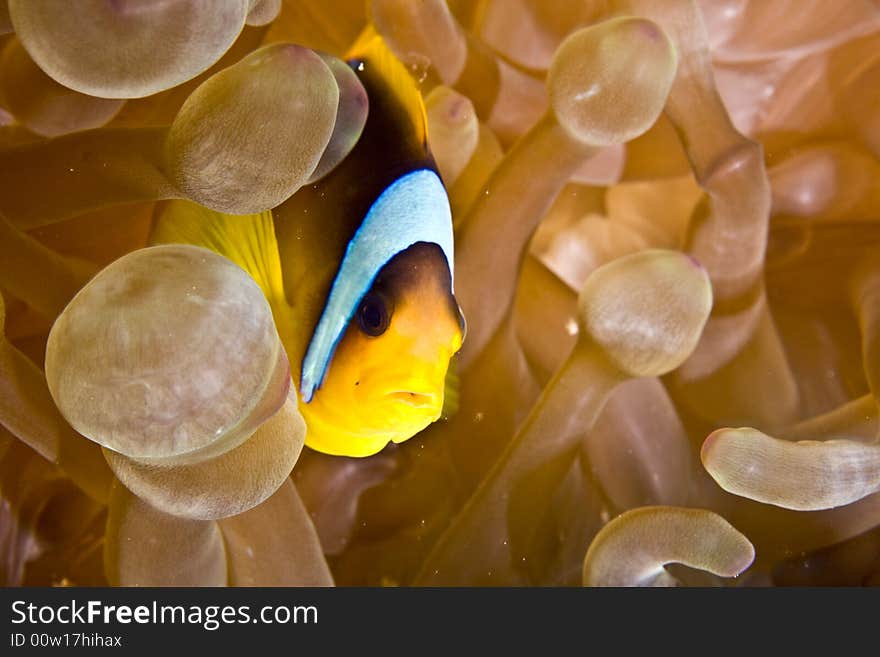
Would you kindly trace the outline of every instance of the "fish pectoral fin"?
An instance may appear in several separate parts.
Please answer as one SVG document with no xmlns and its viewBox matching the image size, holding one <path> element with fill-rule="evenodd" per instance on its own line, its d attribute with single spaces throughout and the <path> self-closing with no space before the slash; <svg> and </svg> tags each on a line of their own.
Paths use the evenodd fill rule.
<svg viewBox="0 0 880 657">
<path fill-rule="evenodd" d="M 444 383 L 444 394 L 443 405 L 440 416 L 441 420 L 447 420 L 456 415 L 459 409 L 460 393 L 459 366 L 458 368 L 459 358 L 457 354 L 450 359 Z"/>
<path fill-rule="evenodd" d="M 261 288 L 272 305 L 285 301 L 279 252 L 271 211 L 248 215 L 229 215 L 214 211 L 189 200 L 173 200 L 166 203 L 157 216 L 150 238 L 150 244 L 161 244 L 180 243 L 203 247 L 226 257 L 248 272 Z"/>
</svg>

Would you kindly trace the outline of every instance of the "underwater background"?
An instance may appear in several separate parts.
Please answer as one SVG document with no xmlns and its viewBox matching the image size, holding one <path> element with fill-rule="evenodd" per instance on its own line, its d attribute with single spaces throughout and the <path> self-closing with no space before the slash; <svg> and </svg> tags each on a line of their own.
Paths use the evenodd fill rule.
<svg viewBox="0 0 880 657">
<path fill-rule="evenodd" d="M 166 0 L 19 0 L 0 0 L 0 583 L 6 586 L 168 585 L 173 586 L 485 585 L 496 586 L 860 586 L 880 583 L 880 299 L 880 10 L 873 0 Z M 338 396 L 344 371 L 371 372 L 361 388 L 319 415 L 300 394 L 301 361 L 350 235 L 337 226 L 359 184 L 412 168 L 389 154 L 397 132 L 425 146 L 447 192 L 454 240 L 454 264 L 429 249 L 417 257 L 393 311 L 424 336 L 434 389 L 389 407 L 369 395 L 399 373 L 416 342 L 382 351 L 346 332 L 316 398 Z M 388 52 L 389 89 L 400 90 L 400 109 L 365 90 L 361 71 Z M 374 438 L 368 448 L 310 443 L 326 422 L 345 425 L 346 436 Z M 361 305 L 360 328 L 387 330 L 388 319 Z"/>
</svg>

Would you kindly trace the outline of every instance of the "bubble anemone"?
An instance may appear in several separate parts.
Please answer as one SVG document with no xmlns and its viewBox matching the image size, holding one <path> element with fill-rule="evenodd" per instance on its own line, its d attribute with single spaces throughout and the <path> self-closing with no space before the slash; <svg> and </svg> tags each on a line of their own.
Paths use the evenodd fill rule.
<svg viewBox="0 0 880 657">
<path fill-rule="evenodd" d="M 716 482 L 727 491 L 757 501 L 799 511 L 815 511 L 853 503 L 880 490 L 880 446 L 846 439 L 789 441 L 773 438 L 753 429 L 717 429 L 704 442 L 701 453 L 704 466 Z"/>
<path fill-rule="evenodd" d="M 453 88 L 470 98 L 480 119 L 486 122 L 504 143 L 511 143 L 540 117 L 546 107 L 546 93 L 541 81 L 506 62 L 463 28 L 445 1 L 436 0 L 414 3 L 403 0 L 373 0 L 369 4 L 369 14 L 376 28 L 399 58 L 426 76 L 433 71 L 443 84 Z"/>
<path fill-rule="evenodd" d="M 430 146 L 445 185 L 450 188 L 473 156 L 478 143 L 480 130 L 478 121 L 471 102 L 468 98 L 447 87 L 437 86 L 425 98 L 425 102 L 428 125 L 428 137 Z"/>
<path fill-rule="evenodd" d="M 750 541 L 720 516 L 708 510 L 667 507 L 642 507 L 622 514 L 607 524 L 597 535 L 591 544 L 584 559 L 583 570 L 583 585 L 591 586 L 673 586 L 679 583 L 664 567 L 669 564 L 677 563 L 727 578 L 737 577 L 750 566 L 755 556 L 755 550 Z"/>
<path fill-rule="evenodd" d="M 281 10 L 282 0 L 249 0 L 249 7 L 246 20 L 247 24 L 253 26 L 262 26 L 270 23 L 277 18 Z"/>
<path fill-rule="evenodd" d="M 80 132 L 48 141 L 26 140 L 0 152 L 0 208 L 15 225 L 25 228 L 47 225 L 115 205 L 171 199 L 190 198 L 217 210 L 234 214 L 265 211 L 289 197 L 302 185 L 328 173 L 353 148 L 363 128 L 368 105 L 363 87 L 349 68 L 339 59 L 290 44 L 273 44 L 253 52 L 240 61 L 211 75 L 188 95 L 181 95 L 170 125 L 141 124 Z M 55 188 L 58 197 L 40 197 L 38 190 Z"/>
<path fill-rule="evenodd" d="M 219 525 L 223 535 L 229 567 L 230 584 L 238 586 L 333 586 L 333 579 L 308 512 L 291 480 L 286 480 L 266 502 L 246 512 L 220 521 Z"/>
<path fill-rule="evenodd" d="M 610 21 L 575 32 L 557 54 L 548 82 L 551 91 L 552 109 L 509 152 L 490 178 L 482 195 L 470 210 L 459 233 L 456 268 L 460 283 L 457 291 L 463 311 L 469 322 L 469 335 L 461 354 L 466 365 L 486 344 L 501 322 L 513 299 L 517 270 L 525 245 L 567 178 L 601 146 L 629 138 L 649 127 L 662 110 L 676 67 L 676 58 L 670 42 L 658 27 L 641 19 L 628 18 Z M 614 66 L 597 78 L 603 64 L 594 61 L 595 70 L 585 70 L 583 61 L 591 62 L 591 52 L 613 48 L 619 53 Z M 640 96 L 641 102 L 628 113 L 609 110 L 620 95 Z M 532 164 L 538 160 L 546 162 L 546 175 L 535 180 Z M 586 103 L 573 100 L 588 95 L 599 101 Z M 493 237 L 502 232 L 508 237 L 502 242 Z M 491 286 L 494 294 L 486 299 L 484 291 Z M 642 59 L 635 54 L 648 52 L 652 54 Z M 521 249 L 510 249 L 511 244 L 521 245 Z M 622 53 L 633 53 L 632 59 Z"/>
<path fill-rule="evenodd" d="M 317 53 L 332 73 L 337 83 L 339 98 L 333 131 L 320 159 L 309 177 L 309 182 L 315 182 L 324 176 L 337 166 L 354 147 L 361 135 L 366 122 L 369 105 L 369 100 L 365 90 L 351 67 L 337 57 L 321 53 Z"/>
<path fill-rule="evenodd" d="M 0 1 L 0 317 L 0 526 L 0 581 L 13 584 L 407 585 L 414 584 L 600 584 L 875 584 L 880 503 L 874 459 L 878 427 L 876 309 L 880 15 L 872 2 L 827 0 L 804 13 L 797 2 L 483 0 L 479 3 L 435 0 L 243 0 L 207 13 L 194 2 L 84 1 L 75 12 L 46 0 Z M 163 348 L 120 360 L 133 367 L 160 353 L 179 360 L 162 385 L 171 398 L 198 401 L 210 362 L 263 373 L 247 393 L 247 375 L 223 379 L 250 403 L 203 403 L 189 418 L 225 417 L 193 443 L 139 439 L 102 448 L 69 423 L 99 404 L 56 406 L 57 363 L 120 347 L 108 304 L 91 304 L 92 337 L 59 346 L 51 325 L 80 291 L 86 296 L 101 268 L 143 247 L 164 199 L 184 199 L 230 213 L 267 211 L 335 168 L 359 139 L 366 114 L 377 109 L 343 58 L 360 36 L 379 34 L 410 71 L 425 99 L 429 142 L 449 194 L 456 237 L 456 291 L 469 323 L 464 350 L 452 371 L 443 421 L 369 459 L 322 458 L 301 449 L 304 428 L 285 369 L 258 348 L 228 349 L 243 333 L 216 296 L 205 301 L 202 317 L 211 323 L 188 352 L 175 307 L 158 308 L 141 335 L 171 333 Z M 138 424 L 142 412 L 109 408 L 103 420 Z M 187 277 L 200 281 L 214 269 L 192 262 Z M 110 372 L 95 359 L 80 380 Z M 247 315 L 272 324 L 265 308 Z M 295 221 L 281 232 L 296 239 Z"/>
<path fill-rule="evenodd" d="M 156 3 L 149 0 L 124 0 L 112 3 L 101 0 L 84 0 L 73 13 L 65 0 L 9 0 L 9 12 L 14 30 L 31 57 L 48 75 L 63 85 L 85 94 L 107 98 L 140 98 L 173 87 L 194 77 L 212 65 L 231 45 L 243 27 L 248 10 L 248 0 L 234 0 L 215 7 L 212 3 L 194 3 L 184 0 Z"/>
<path fill-rule="evenodd" d="M 191 94 L 175 118 L 166 141 L 166 161 L 172 180 L 190 198 L 212 209 L 232 214 L 245 214 L 262 211 L 280 204 L 312 176 L 333 133 L 340 94 L 334 75 L 318 55 L 308 49 L 288 44 L 272 44 L 252 53 L 240 62 L 211 77 Z M 289 112 L 278 113 L 277 106 L 288 108 Z"/>
<path fill-rule="evenodd" d="M 293 400 L 288 400 L 278 412 L 267 420 L 244 442 L 220 455 L 197 463 L 185 463 L 158 464 L 131 459 L 105 448 L 104 454 L 115 475 L 127 488 L 159 510 L 175 516 L 200 520 L 211 520 L 234 516 L 253 508 L 273 494 L 285 481 L 296 463 L 304 442 L 305 426 Z"/>
<path fill-rule="evenodd" d="M 223 586 L 227 584 L 227 565 L 222 535 L 216 522 L 183 519 L 159 511 L 130 492 L 122 485 L 116 484 L 111 495 L 104 548 L 105 573 L 110 584 L 120 586 Z"/>
<path fill-rule="evenodd" d="M 576 139 L 597 147 L 629 141 L 645 132 L 656 120 L 670 90 L 677 69 L 677 58 L 673 44 L 664 30 L 651 21 L 623 16 L 571 34 L 558 48 L 548 71 L 547 84 L 551 104 L 558 122 Z M 621 80 L 627 80 L 627 85 L 621 84 Z"/>
<path fill-rule="evenodd" d="M 660 376 L 677 367 L 691 354 L 711 310 L 711 289 L 706 272 L 694 261 L 681 253 L 656 250 L 637 253 L 617 260 L 596 270 L 588 279 L 578 301 L 581 332 L 571 355 L 549 382 L 530 414 L 461 512 L 439 540 L 416 580 L 421 583 L 454 582 L 463 577 L 469 578 L 493 564 L 500 576 L 513 577 L 557 486 L 574 456 L 572 451 L 580 434 L 590 430 L 613 388 L 629 378 Z M 498 536 L 509 537 L 499 544 Z"/>
<path fill-rule="evenodd" d="M 11 40 L 3 50 L 0 60 L 0 93 L 13 116 L 31 131 L 44 137 L 53 137 L 77 131 L 92 129 L 105 125 L 118 113 L 124 104 L 124 100 L 99 98 L 83 94 L 58 84 L 37 66 L 17 40 Z"/>
<path fill-rule="evenodd" d="M 0 435 L 17 439 L 48 461 L 58 465 L 64 473 L 93 498 L 102 502 L 107 500 L 112 477 L 95 446 L 74 431 L 62 416 L 52 400 L 44 374 L 27 356 L 9 342 L 3 331 L 6 318 L 6 304 L 0 294 L 0 424 L 4 428 Z"/>
<path fill-rule="evenodd" d="M 0 272 L 0 284 L 18 298 L 28 300 L 30 306 L 48 318 L 55 318 L 80 288 L 93 276 L 97 269 L 92 263 L 75 257 L 66 257 L 47 247 L 31 236 L 17 229 L 7 218 L 0 214 Z"/>
<path fill-rule="evenodd" d="M 712 306 L 712 289 L 706 272 L 696 260 L 662 250 L 647 250 L 617 259 L 598 269 L 588 278 L 579 298 L 579 311 L 583 330 L 617 369 L 629 376 L 638 377 L 660 376 L 678 367 L 696 346 Z"/>
<path fill-rule="evenodd" d="M 134 459 L 196 463 L 236 447 L 283 404 L 289 388 L 289 367 L 266 300 L 257 284 L 232 262 L 202 248 L 176 245 L 146 248 L 127 255 L 101 271 L 78 293 L 53 325 L 47 344 L 46 369 L 49 388 L 62 414 L 84 435 L 107 448 Z"/>
</svg>

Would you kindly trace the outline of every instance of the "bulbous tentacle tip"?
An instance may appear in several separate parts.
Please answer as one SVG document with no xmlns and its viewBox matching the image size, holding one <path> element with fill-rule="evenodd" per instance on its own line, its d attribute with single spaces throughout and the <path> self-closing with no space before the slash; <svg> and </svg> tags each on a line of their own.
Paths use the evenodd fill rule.
<svg viewBox="0 0 880 657">
<path fill-rule="evenodd" d="M 304 443 L 305 423 L 297 408 L 295 400 L 289 397 L 283 408 L 257 428 L 253 435 L 238 446 L 213 458 L 195 463 L 178 463 L 168 462 L 158 465 L 129 458 L 105 448 L 104 455 L 113 472 L 128 489 L 157 509 L 174 516 L 196 520 L 213 520 L 235 516 L 253 508 L 267 499 L 285 482 L 298 459 Z"/>
<path fill-rule="evenodd" d="M 282 0 L 249 0 L 246 22 L 247 25 L 257 27 L 267 25 L 275 20 L 280 14 L 282 7 Z"/>
<path fill-rule="evenodd" d="M 553 113 L 559 122 L 574 139 L 595 146 L 606 146 L 629 141 L 643 133 L 656 121 L 665 103 L 677 70 L 677 55 L 672 41 L 658 25 L 644 18 L 622 17 L 609 20 L 574 32 L 558 47 L 548 73 L 547 82 Z"/>
<path fill-rule="evenodd" d="M 428 132 L 428 141 L 442 178 L 448 189 L 458 179 L 476 150 L 479 141 L 480 125 L 472 101 L 466 96 L 448 87 L 438 85 L 425 98 Z"/>
<path fill-rule="evenodd" d="M 232 44 L 244 26 L 248 10 L 248 0 L 232 0 L 221 3 L 193 3 L 186 0 L 169 0 L 164 2 L 83 0 L 77 3 L 77 11 L 70 11 L 69 3 L 57 0 L 9 0 L 9 13 L 15 32 L 30 55 L 43 71 L 60 84 L 82 93 L 103 98 L 140 98 L 171 88 L 193 78 L 214 64 Z M 161 46 L 157 47 L 156 34 L 162 35 Z"/>
<path fill-rule="evenodd" d="M 853 503 L 880 490 L 880 446 L 853 440 L 839 439 L 823 441 L 791 441 L 774 438 L 752 428 L 725 428 L 714 431 L 705 440 L 701 449 L 701 460 L 705 469 L 720 487 L 729 492 L 742 497 L 792 510 L 813 511 L 832 508 Z"/>
<path fill-rule="evenodd" d="M 678 585 L 677 580 L 664 568 L 667 564 L 678 563 L 726 578 L 738 577 L 754 562 L 755 550 L 750 541 L 721 516 L 709 510 L 678 507 L 657 506 L 636 508 L 619 515 L 602 528 L 592 542 L 584 558 L 582 577 L 584 586 L 661 586 Z"/>
<path fill-rule="evenodd" d="M 48 339 L 45 366 L 48 385 L 56 405 L 73 427 L 91 440 L 131 458 L 195 462 L 215 456 L 238 446 L 286 401 L 290 385 L 289 366 L 267 302 L 256 282 L 229 260 L 205 249 L 183 245 L 165 245 L 133 251 L 102 270 L 74 297 L 53 325 Z"/>
<path fill-rule="evenodd" d="M 165 163 L 173 181 L 190 198 L 211 209 L 230 214 L 258 213 L 279 205 L 310 179 L 333 136 L 341 92 L 333 72 L 315 51 L 288 43 L 275 43 L 263 47 L 205 81 L 188 97 L 172 123 L 165 145 Z M 351 137 L 364 111 L 340 122 L 341 137 L 337 142 L 352 145 Z M 346 78 L 346 111 L 350 111 L 348 95 L 357 96 L 358 81 Z"/>
<path fill-rule="evenodd" d="M 315 183 L 333 170 L 351 151 L 357 143 L 363 131 L 369 110 L 369 101 L 367 93 L 354 71 L 341 59 L 325 53 L 317 53 L 333 74 L 338 87 L 339 99 L 333 131 L 321 157 L 309 178 L 308 183 Z"/>
<path fill-rule="evenodd" d="M 588 278 L 579 297 L 581 335 L 599 345 L 612 363 L 630 376 L 661 376 L 680 366 L 695 349 L 712 309 L 712 289 L 707 273 L 687 255 L 677 251 L 649 249 L 616 259 L 594 271 Z"/>
</svg>

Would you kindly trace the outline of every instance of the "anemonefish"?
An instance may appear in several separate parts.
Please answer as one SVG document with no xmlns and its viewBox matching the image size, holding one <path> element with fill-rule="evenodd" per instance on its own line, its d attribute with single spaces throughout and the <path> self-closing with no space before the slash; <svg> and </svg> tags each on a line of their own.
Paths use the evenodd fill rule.
<svg viewBox="0 0 880 657">
<path fill-rule="evenodd" d="M 158 212 L 151 239 L 153 243 L 191 243 L 211 249 L 235 261 L 259 283 L 268 299 L 298 387 L 300 409 L 307 423 L 306 446 L 330 454 L 356 456 L 374 455 L 390 442 L 402 443 L 438 419 L 443 408 L 448 368 L 464 337 L 464 323 L 453 290 L 453 235 L 449 201 L 428 147 L 425 110 L 418 87 L 403 64 L 390 53 L 379 35 L 365 33 L 346 58 L 367 91 L 369 110 L 363 133 L 351 153 L 327 176 L 304 187 L 277 208 L 257 215 L 227 216 L 188 201 L 170 201 Z"/>
</svg>

